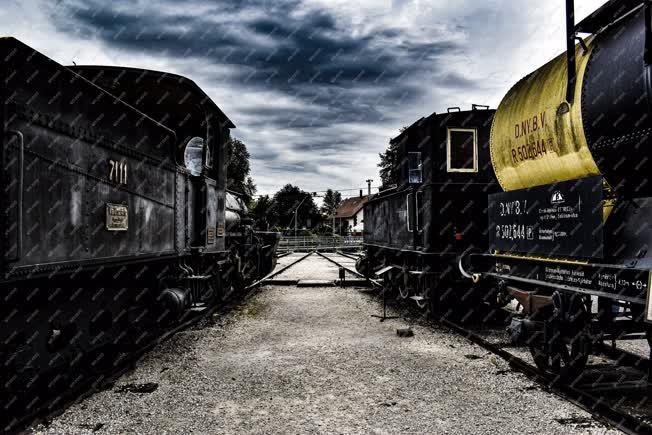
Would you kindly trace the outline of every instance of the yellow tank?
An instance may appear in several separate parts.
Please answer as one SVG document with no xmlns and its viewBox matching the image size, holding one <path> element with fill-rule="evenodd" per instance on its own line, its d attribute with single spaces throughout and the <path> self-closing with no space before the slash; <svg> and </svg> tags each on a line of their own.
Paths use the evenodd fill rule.
<svg viewBox="0 0 652 435">
<path fill-rule="evenodd" d="M 570 105 L 565 101 L 567 81 L 567 65 L 565 53 L 554 59 L 516 84 L 503 99 L 496 112 L 491 131 L 490 150 L 493 167 L 497 178 L 503 190 L 508 191 L 596 175 L 600 172 L 588 147 L 582 123 L 581 101 L 582 83 L 592 48 L 592 38 L 585 40 L 589 50 L 585 52 L 580 46 L 576 46 L 577 72 L 577 81 L 574 104 Z"/>
</svg>

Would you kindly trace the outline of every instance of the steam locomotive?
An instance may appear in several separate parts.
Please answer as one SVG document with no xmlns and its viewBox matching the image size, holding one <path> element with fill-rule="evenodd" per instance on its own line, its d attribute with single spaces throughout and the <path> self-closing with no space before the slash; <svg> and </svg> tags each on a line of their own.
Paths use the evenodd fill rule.
<svg viewBox="0 0 652 435">
<path fill-rule="evenodd" d="M 394 140 L 400 143 L 401 184 L 394 190 L 377 195 L 365 210 L 365 257 L 359 261 L 359 270 L 382 278 L 403 297 L 409 297 L 443 317 L 462 304 L 468 314 L 483 304 L 499 306 L 516 299 L 522 311 L 512 319 L 510 329 L 514 341 L 528 345 L 537 366 L 544 371 L 563 378 L 581 374 L 594 345 L 600 341 L 633 338 L 652 338 L 650 293 L 652 194 L 650 149 L 652 129 L 652 4 L 639 0 L 608 2 L 576 26 L 572 0 L 567 0 L 567 51 L 519 81 L 502 100 L 497 110 L 435 114 L 414 124 Z"/>
<path fill-rule="evenodd" d="M 64 67 L 12 37 L 0 39 L 0 107 L 2 152 L 0 206 L 3 230 L 0 239 L 0 360 L 3 364 L 0 376 L 3 417 L 20 414 L 35 403 L 24 403 L 25 392 L 44 391 L 74 385 L 78 372 L 116 362 L 123 351 L 138 349 L 177 322 L 206 312 L 238 289 L 269 273 L 274 267 L 278 233 L 255 232 L 243 201 L 227 190 L 227 147 L 233 123 L 193 81 L 175 74 L 120 67 L 78 66 Z"/>
</svg>

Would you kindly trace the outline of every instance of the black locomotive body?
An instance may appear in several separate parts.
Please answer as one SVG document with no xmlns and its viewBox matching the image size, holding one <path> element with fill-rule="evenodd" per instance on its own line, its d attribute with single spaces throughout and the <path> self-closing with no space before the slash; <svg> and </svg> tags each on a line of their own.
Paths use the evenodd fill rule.
<svg viewBox="0 0 652 435">
<path fill-rule="evenodd" d="M 499 190 L 492 170 L 489 151 L 489 134 L 494 111 L 475 105 L 471 111 L 460 111 L 456 108 L 449 109 L 448 113 L 433 114 L 416 122 L 391 141 L 397 151 L 399 182 L 396 187 L 375 195 L 365 206 L 364 233 L 365 256 L 358 262 L 358 270 L 370 277 L 379 273 L 389 286 L 398 290 L 398 297 L 414 299 L 420 306 L 425 307 L 453 296 L 471 303 L 471 292 L 456 292 L 467 283 L 458 271 L 457 262 L 459 255 L 469 247 L 486 248 L 486 223 L 477 217 L 485 215 L 487 194 Z"/>
<path fill-rule="evenodd" d="M 208 96 L 189 79 L 171 74 L 118 67 L 64 67 L 11 37 L 0 39 L 0 105 L 2 153 L 0 209 L 2 213 L 0 297 L 0 347 L 3 423 L 37 405 L 34 393 L 74 385 L 83 370 L 116 362 L 125 350 L 141 348 L 173 323 L 205 311 L 219 302 L 236 285 L 241 286 L 268 273 L 275 266 L 274 253 L 278 237 L 274 234 L 257 235 L 245 224 L 239 235 L 226 233 L 226 148 L 232 123 Z M 63 368 L 54 378 L 48 374 Z"/>
<path fill-rule="evenodd" d="M 276 250 L 279 240 L 279 234 L 275 232 L 254 230 L 255 222 L 249 215 L 248 209 L 242 197 L 235 192 L 227 191 L 225 209 L 225 228 L 226 244 L 229 248 L 236 272 L 235 277 L 240 280 L 241 285 L 261 278 L 271 272 L 276 267 Z M 237 280 L 231 283 L 231 291 L 238 289 Z"/>
</svg>

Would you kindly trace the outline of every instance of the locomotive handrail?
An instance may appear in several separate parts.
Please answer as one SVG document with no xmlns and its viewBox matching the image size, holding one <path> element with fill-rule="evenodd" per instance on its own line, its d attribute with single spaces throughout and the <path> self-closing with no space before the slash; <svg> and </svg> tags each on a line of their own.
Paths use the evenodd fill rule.
<svg viewBox="0 0 652 435">
<path fill-rule="evenodd" d="M 15 130 L 8 130 L 6 134 L 19 138 L 19 159 L 18 163 L 19 167 L 18 190 L 17 209 L 17 238 L 16 257 L 12 261 L 17 261 L 22 257 L 23 243 L 22 236 L 23 238 L 23 197 L 24 175 L 24 137 L 21 131 Z"/>
<path fill-rule="evenodd" d="M 423 200 L 423 192 L 418 190 L 415 194 L 415 206 L 416 212 L 415 216 L 416 224 L 416 231 L 418 232 L 422 232 L 422 228 L 420 227 L 419 214 L 419 199 L 420 197 L 422 202 Z"/>
<path fill-rule="evenodd" d="M 410 197 L 414 194 L 410 193 L 409 192 L 406 196 L 406 215 L 407 231 L 409 232 L 413 232 L 413 231 L 410 227 Z"/>
<path fill-rule="evenodd" d="M 447 112 L 450 113 L 454 112 L 453 111 L 457 112 L 461 112 L 461 108 L 459 107 L 449 107 L 448 109 L 447 107 Z"/>
</svg>

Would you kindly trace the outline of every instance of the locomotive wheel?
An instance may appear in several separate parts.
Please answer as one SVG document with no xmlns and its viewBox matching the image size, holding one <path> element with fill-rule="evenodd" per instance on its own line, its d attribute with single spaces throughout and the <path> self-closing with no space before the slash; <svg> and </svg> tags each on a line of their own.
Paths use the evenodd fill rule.
<svg viewBox="0 0 652 435">
<path fill-rule="evenodd" d="M 395 289 L 394 283 L 395 281 L 393 275 L 393 271 L 389 271 L 382 276 L 382 291 L 383 293 L 387 293 L 388 296 L 394 297 Z"/>
<path fill-rule="evenodd" d="M 362 255 L 364 256 L 359 257 L 356 261 L 355 267 L 357 271 L 365 277 L 367 278 L 371 278 L 373 274 L 372 273 L 370 261 L 366 255 Z"/>
<path fill-rule="evenodd" d="M 569 299 L 569 308 L 564 307 L 562 296 L 557 291 L 553 296 L 553 306 L 547 309 L 543 309 L 534 315 L 532 319 L 549 322 L 550 339 L 545 340 L 543 331 L 539 337 L 534 337 L 529 347 L 535 363 L 542 372 L 553 377 L 567 381 L 572 381 L 580 375 L 586 366 L 591 350 L 591 341 L 586 329 L 589 318 L 585 306 L 578 297 Z"/>
</svg>

